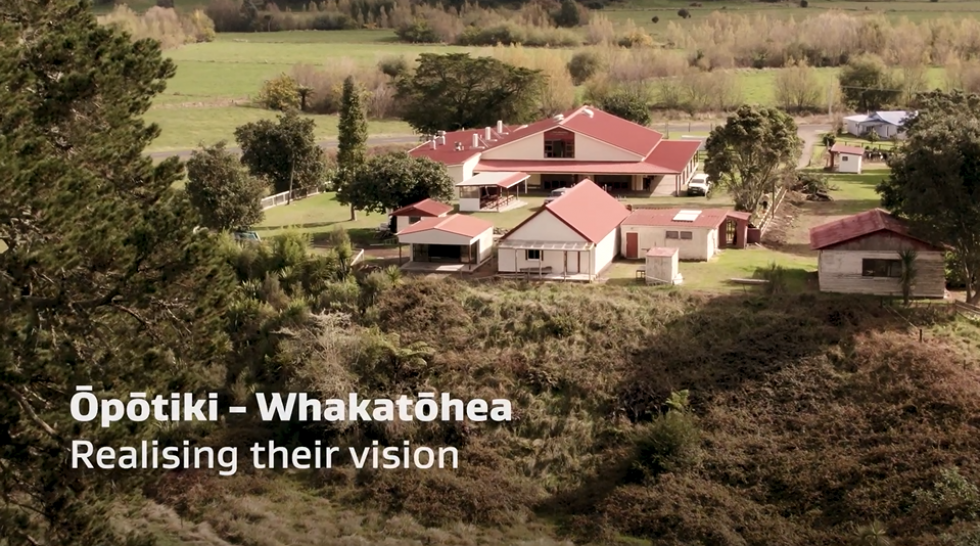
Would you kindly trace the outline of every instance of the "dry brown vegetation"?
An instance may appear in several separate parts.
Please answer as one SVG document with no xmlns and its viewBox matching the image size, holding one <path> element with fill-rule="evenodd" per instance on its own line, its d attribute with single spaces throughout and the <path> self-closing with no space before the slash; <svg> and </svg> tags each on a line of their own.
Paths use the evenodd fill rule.
<svg viewBox="0 0 980 546">
<path fill-rule="evenodd" d="M 159 41 L 162 48 L 166 49 L 178 47 L 184 44 L 213 41 L 215 34 L 215 27 L 211 19 L 200 10 L 184 14 L 169 8 L 152 7 L 142 14 L 138 14 L 125 5 L 117 5 L 111 13 L 98 18 L 100 23 L 114 25 L 131 34 L 134 39 L 153 39 Z"/>
<path fill-rule="evenodd" d="M 229 441 L 266 440 L 271 433 L 284 441 L 366 445 L 374 438 L 386 444 L 458 445 L 462 462 L 458 471 L 408 470 L 370 472 L 344 468 L 279 477 L 269 471 L 230 480 L 185 472 L 150 492 L 158 513 L 177 510 L 187 530 L 212 534 L 213 540 L 256 545 L 368 544 L 388 536 L 387 544 L 555 544 L 544 535 L 612 545 L 623 537 L 643 537 L 655 545 L 780 545 L 845 544 L 854 526 L 881 520 L 896 545 L 939 546 L 942 533 L 964 533 L 977 526 L 980 505 L 975 486 L 980 477 L 972 465 L 980 440 L 973 427 L 980 416 L 980 330 L 935 308 L 883 309 L 876 300 L 818 295 L 700 297 L 676 292 L 612 287 L 481 285 L 445 280 L 411 280 L 372 289 L 374 304 L 348 320 L 320 318 L 307 331 L 295 331 L 277 360 L 278 380 L 290 389 L 330 397 L 355 389 L 365 398 L 441 390 L 461 398 L 508 398 L 514 402 L 515 420 L 509 424 L 367 423 L 337 429 L 297 423 L 264 431 L 258 423 L 230 431 Z M 669 426 L 657 415 L 672 392 L 690 389 L 692 417 Z M 907 319 L 927 329 L 923 344 L 909 331 Z M 558 522 L 555 530 L 536 522 Z"/>
</svg>

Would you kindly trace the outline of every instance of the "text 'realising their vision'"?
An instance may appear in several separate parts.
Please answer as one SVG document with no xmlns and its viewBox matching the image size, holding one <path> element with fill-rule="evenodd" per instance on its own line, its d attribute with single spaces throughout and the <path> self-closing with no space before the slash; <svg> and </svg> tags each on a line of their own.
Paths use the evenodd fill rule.
<svg viewBox="0 0 980 546">
<path fill-rule="evenodd" d="M 415 399 L 403 395 L 396 399 L 362 399 L 354 392 L 346 399 L 321 400 L 303 393 L 256 393 L 256 414 L 264 421 L 381 421 L 484 421 L 503 422 L 511 420 L 511 402 L 505 399 L 463 401 L 448 394 L 419 393 Z M 389 469 L 402 468 L 458 468 L 458 451 L 452 447 L 435 448 L 412 446 L 406 441 L 400 446 L 380 446 L 376 440 L 370 447 L 345 449 L 316 442 L 312 446 L 292 447 L 279 446 L 271 441 L 252 445 L 249 449 L 253 469 L 322 469 L 344 464 L 346 459 L 357 468 Z M 71 415 L 77 422 L 96 422 L 104 429 L 119 421 L 195 422 L 219 420 L 223 414 L 248 414 L 249 406 L 232 406 L 223 411 L 219 407 L 217 393 L 200 396 L 188 393 L 175 393 L 150 397 L 145 393 L 130 393 L 128 400 L 113 398 L 101 399 L 95 395 L 91 386 L 78 386 L 71 402 Z M 72 449 L 72 468 L 137 470 L 142 469 L 218 469 L 221 476 L 235 475 L 238 468 L 238 449 L 233 447 L 191 446 L 186 440 L 182 446 L 162 446 L 156 441 L 142 441 L 139 446 L 121 447 L 97 447 L 90 441 L 75 440 Z"/>
</svg>

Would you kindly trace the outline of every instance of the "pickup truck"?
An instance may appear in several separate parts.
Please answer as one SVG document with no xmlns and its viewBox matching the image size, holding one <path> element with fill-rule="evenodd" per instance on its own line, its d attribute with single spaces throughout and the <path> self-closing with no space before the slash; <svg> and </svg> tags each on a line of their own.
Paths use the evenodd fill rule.
<svg viewBox="0 0 980 546">
<path fill-rule="evenodd" d="M 688 185 L 687 194 L 689 196 L 706 196 L 710 188 L 710 182 L 707 175 L 698 173 L 694 175 Z"/>
</svg>

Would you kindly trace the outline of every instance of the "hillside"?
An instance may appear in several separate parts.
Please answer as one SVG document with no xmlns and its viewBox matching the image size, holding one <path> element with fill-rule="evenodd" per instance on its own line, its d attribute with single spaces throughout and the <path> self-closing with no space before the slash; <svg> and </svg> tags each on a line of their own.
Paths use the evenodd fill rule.
<svg viewBox="0 0 980 546">
<path fill-rule="evenodd" d="M 977 531 L 979 473 L 970 465 L 980 447 L 976 426 L 980 411 L 980 329 L 942 307 L 889 308 L 874 300 L 803 295 L 778 298 L 750 295 L 711 298 L 667 291 L 610 287 L 487 285 L 418 280 L 384 292 L 360 326 L 345 328 L 323 321 L 308 340 L 286 350 L 282 379 L 294 388 L 328 396 L 350 377 L 357 392 L 397 394 L 434 388 L 461 397 L 510 398 L 518 418 L 509 426 L 395 426 L 324 432 L 305 427 L 288 431 L 293 439 L 330 438 L 356 444 L 375 438 L 396 446 L 405 438 L 416 444 L 460 446 L 459 470 L 356 472 L 349 468 L 281 476 L 265 471 L 226 479 L 191 473 L 170 476 L 141 513 L 128 515 L 128 523 L 154 532 L 168 544 L 246 544 L 250 545 L 403 544 L 550 544 L 554 541 L 672 545 L 791 545 L 842 544 L 856 526 L 882 522 L 896 544 L 939 545 L 942 533 Z M 654 419 L 672 392 L 689 390 L 689 411 Z M 252 428 L 229 431 L 232 438 L 265 437 Z M 907 319 L 926 329 L 922 344 L 909 329 Z M 375 326 L 384 331 L 384 342 L 367 328 Z"/>
</svg>

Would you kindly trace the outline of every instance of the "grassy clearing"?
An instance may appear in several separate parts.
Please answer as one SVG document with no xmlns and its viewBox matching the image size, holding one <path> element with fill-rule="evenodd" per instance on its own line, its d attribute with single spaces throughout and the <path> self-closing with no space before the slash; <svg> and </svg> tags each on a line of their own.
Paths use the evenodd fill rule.
<svg viewBox="0 0 980 546">
<path fill-rule="evenodd" d="M 162 131 L 161 136 L 153 142 L 147 151 L 151 152 L 172 151 L 196 148 L 200 143 L 211 144 L 223 139 L 233 144 L 235 128 L 243 124 L 265 119 L 276 119 L 277 112 L 244 106 L 227 106 L 206 108 L 162 108 L 150 110 L 144 117 L 146 121 L 158 124 Z M 405 123 L 397 120 L 372 121 L 368 123 L 369 133 L 372 137 L 411 135 L 413 130 Z M 334 115 L 308 116 L 316 120 L 316 133 L 318 138 L 325 139 L 336 137 L 337 131 L 338 117 Z"/>
</svg>

